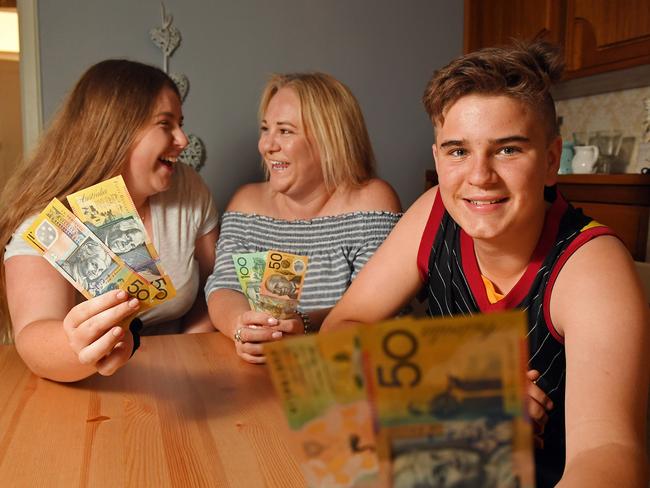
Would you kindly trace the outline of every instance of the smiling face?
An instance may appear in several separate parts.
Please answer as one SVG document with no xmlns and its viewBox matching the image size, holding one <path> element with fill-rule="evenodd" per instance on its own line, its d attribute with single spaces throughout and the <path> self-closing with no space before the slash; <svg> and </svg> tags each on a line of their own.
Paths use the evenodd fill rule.
<svg viewBox="0 0 650 488">
<path fill-rule="evenodd" d="M 561 138 L 549 142 L 543 118 L 521 101 L 505 96 L 469 95 L 461 98 L 447 109 L 442 123 L 436 123 L 436 142 L 433 149 L 439 181 L 439 190 L 446 208 L 457 223 L 474 239 L 490 241 L 504 239 L 512 241 L 527 235 L 536 238 L 543 224 L 546 206 L 543 196 L 543 186 L 555 184 L 561 149 Z"/>
<path fill-rule="evenodd" d="M 307 134 L 301 116 L 301 107 L 299 97 L 292 88 L 284 87 L 277 91 L 268 104 L 261 123 L 258 147 L 269 173 L 269 183 L 274 191 L 292 196 L 301 196 L 325 187 L 324 183 L 319 153 L 314 142 Z"/>
<path fill-rule="evenodd" d="M 182 129 L 182 123 L 183 119 L 180 100 L 174 91 L 166 86 L 160 93 L 150 121 L 139 133 L 131 150 L 128 163 L 122 174 L 128 189 L 136 205 L 140 205 L 149 197 L 166 190 L 170 187 L 177 157 L 188 144 L 188 140 Z"/>
</svg>

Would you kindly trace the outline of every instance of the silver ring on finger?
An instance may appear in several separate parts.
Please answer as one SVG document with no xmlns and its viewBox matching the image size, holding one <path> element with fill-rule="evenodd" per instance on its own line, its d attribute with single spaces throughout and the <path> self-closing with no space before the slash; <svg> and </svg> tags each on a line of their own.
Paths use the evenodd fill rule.
<svg viewBox="0 0 650 488">
<path fill-rule="evenodd" d="M 241 327 L 237 329 L 234 335 L 234 339 L 235 341 L 241 343 L 239 344 L 243 344 L 245 341 L 242 339 L 241 334 L 243 327 Z"/>
</svg>

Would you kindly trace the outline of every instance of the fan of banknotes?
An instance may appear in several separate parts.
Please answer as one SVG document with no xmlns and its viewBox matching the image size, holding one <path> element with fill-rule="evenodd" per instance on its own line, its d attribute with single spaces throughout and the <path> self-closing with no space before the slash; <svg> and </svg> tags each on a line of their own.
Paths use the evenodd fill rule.
<svg viewBox="0 0 650 488">
<path fill-rule="evenodd" d="M 95 297 L 114 289 L 121 289 L 141 301 L 140 312 L 175 297 L 176 291 L 169 276 L 165 273 L 158 254 L 148 235 L 121 176 L 118 176 L 67 196 L 72 212 L 56 198 L 42 211 L 23 235 L 23 239 L 43 255 L 85 298 Z"/>
<path fill-rule="evenodd" d="M 268 251 L 237 254 L 232 256 L 238 278 L 243 292 L 248 300 L 252 310 L 266 312 L 279 319 L 289 318 L 296 313 L 307 269 L 308 257 L 274 250 Z"/>
<path fill-rule="evenodd" d="M 428 319 L 403 318 L 378 324 L 353 327 L 340 331 L 267 343 L 264 348 L 275 388 L 282 402 L 308 486 L 333 488 L 352 487 L 439 487 L 456 486 L 522 488 L 534 486 L 534 475 L 532 430 L 524 408 L 527 349 L 525 334 L 526 320 L 523 312 L 504 312 L 469 317 Z"/>
</svg>

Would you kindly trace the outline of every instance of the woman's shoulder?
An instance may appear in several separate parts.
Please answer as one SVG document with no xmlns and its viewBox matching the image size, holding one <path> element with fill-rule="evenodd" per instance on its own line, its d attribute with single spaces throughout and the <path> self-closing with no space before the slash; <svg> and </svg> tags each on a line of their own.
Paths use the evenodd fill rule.
<svg viewBox="0 0 650 488">
<path fill-rule="evenodd" d="M 400 201 L 397 194 L 390 184 L 383 180 L 378 178 L 372 178 L 359 187 L 353 188 L 348 191 L 345 199 L 346 211 L 357 212 L 361 211 L 372 212 L 387 212 L 400 213 L 402 210 Z"/>
<path fill-rule="evenodd" d="M 226 208 L 226 212 L 236 212 L 248 214 L 253 214 L 258 213 L 267 206 L 269 199 L 267 183 L 262 183 L 252 183 L 246 184 L 238 188 L 231 199 Z"/>
</svg>

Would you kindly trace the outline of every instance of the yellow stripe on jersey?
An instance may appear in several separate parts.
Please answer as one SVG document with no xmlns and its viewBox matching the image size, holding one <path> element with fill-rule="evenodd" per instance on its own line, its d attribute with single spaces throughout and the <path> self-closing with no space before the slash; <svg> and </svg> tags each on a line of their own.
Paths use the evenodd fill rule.
<svg viewBox="0 0 650 488">
<path fill-rule="evenodd" d="M 485 288 L 487 297 L 491 305 L 499 301 L 504 298 L 504 295 L 496 291 L 493 283 L 489 279 L 482 275 L 481 275 Z"/>
<path fill-rule="evenodd" d="M 592 220 L 579 231 L 582 232 L 583 232 L 591 228 L 602 226 L 604 226 L 604 225 L 594 220 Z"/>
</svg>

